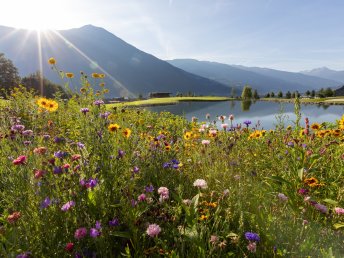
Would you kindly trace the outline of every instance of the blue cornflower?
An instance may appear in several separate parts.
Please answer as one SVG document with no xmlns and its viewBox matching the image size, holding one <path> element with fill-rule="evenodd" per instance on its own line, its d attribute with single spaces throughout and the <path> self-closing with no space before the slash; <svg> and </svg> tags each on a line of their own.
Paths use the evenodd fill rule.
<svg viewBox="0 0 344 258">
<path fill-rule="evenodd" d="M 251 232 L 246 232 L 245 234 L 245 238 L 250 241 L 255 242 L 259 242 L 260 240 L 260 238 L 258 234 Z"/>
</svg>

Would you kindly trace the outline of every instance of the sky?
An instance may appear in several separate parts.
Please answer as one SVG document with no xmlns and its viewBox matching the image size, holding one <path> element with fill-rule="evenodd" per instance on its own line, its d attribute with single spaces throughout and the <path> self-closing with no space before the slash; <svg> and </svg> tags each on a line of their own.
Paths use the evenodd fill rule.
<svg viewBox="0 0 344 258">
<path fill-rule="evenodd" d="M 61 0 L 57 1 L 39 0 L 0 0 L 1 13 L 0 18 L 0 25 L 18 28 L 41 29 L 66 29 L 75 28 L 90 24 L 104 28 L 134 46 L 161 59 L 192 58 L 200 60 L 212 61 L 230 64 L 264 67 L 290 71 L 301 71 L 325 66 L 337 70 L 344 70 L 344 0 L 338 0 L 95 0 Z"/>
</svg>

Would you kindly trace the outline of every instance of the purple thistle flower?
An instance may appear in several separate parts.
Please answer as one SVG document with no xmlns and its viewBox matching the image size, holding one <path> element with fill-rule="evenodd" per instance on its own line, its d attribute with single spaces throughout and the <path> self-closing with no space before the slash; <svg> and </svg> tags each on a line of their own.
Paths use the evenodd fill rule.
<svg viewBox="0 0 344 258">
<path fill-rule="evenodd" d="M 31 256 L 31 252 L 24 252 L 24 253 L 17 255 L 16 258 L 30 258 Z"/>
<path fill-rule="evenodd" d="M 54 142 L 57 143 L 62 143 L 66 140 L 62 137 L 57 137 L 57 135 L 54 139 Z"/>
<path fill-rule="evenodd" d="M 247 120 L 243 122 L 247 127 L 252 123 L 250 120 Z"/>
<path fill-rule="evenodd" d="M 44 140 L 49 140 L 50 139 L 50 135 L 46 134 L 42 136 Z"/>
<path fill-rule="evenodd" d="M 53 173 L 56 174 L 60 174 L 64 171 L 63 170 L 61 166 L 55 166 L 53 170 Z"/>
<path fill-rule="evenodd" d="M 251 232 L 246 232 L 245 234 L 245 238 L 250 241 L 259 242 L 260 240 L 260 238 L 258 234 Z"/>
<path fill-rule="evenodd" d="M 102 100 L 96 100 L 92 103 L 95 105 L 99 107 L 100 105 L 104 104 L 104 101 Z"/>
<path fill-rule="evenodd" d="M 113 218 L 110 222 L 109 220 L 109 226 L 114 227 L 115 226 L 119 226 L 119 220 L 117 218 Z"/>
<path fill-rule="evenodd" d="M 145 188 L 146 193 L 147 192 L 153 192 L 154 191 L 154 187 L 151 185 L 147 186 Z"/>
<path fill-rule="evenodd" d="M 57 158 L 62 159 L 67 156 L 67 153 L 59 150 L 60 151 L 54 152 L 54 156 Z"/>
<path fill-rule="evenodd" d="M 123 158 L 125 154 L 126 153 L 122 150 L 118 150 L 118 154 L 117 159 Z"/>
<path fill-rule="evenodd" d="M 51 205 L 51 201 L 49 197 L 46 197 L 42 202 L 40 206 L 42 210 L 43 209 L 44 209 Z"/>
<path fill-rule="evenodd" d="M 13 125 L 11 128 L 12 131 L 23 131 L 25 128 L 25 126 L 23 125 L 16 124 L 18 125 Z"/>
<path fill-rule="evenodd" d="M 102 226 L 101 228 L 101 222 L 100 221 L 96 221 L 95 228 L 99 230 L 101 230 Z"/>
<path fill-rule="evenodd" d="M 107 111 L 108 112 L 102 113 L 98 116 L 100 116 L 100 118 L 107 119 L 108 117 L 111 113 Z"/>
<path fill-rule="evenodd" d="M 22 135 L 25 136 L 32 136 L 33 135 L 33 131 L 31 130 L 26 130 L 22 132 Z"/>
<path fill-rule="evenodd" d="M 84 144 L 80 142 L 78 142 L 77 145 L 80 149 L 84 149 L 85 148 L 85 144 Z"/>
<path fill-rule="evenodd" d="M 86 113 L 88 113 L 90 111 L 89 108 L 81 108 L 80 111 L 81 112 L 86 115 Z"/>
<path fill-rule="evenodd" d="M 133 173 L 137 174 L 140 170 L 137 166 L 134 166 L 133 171 Z"/>
</svg>

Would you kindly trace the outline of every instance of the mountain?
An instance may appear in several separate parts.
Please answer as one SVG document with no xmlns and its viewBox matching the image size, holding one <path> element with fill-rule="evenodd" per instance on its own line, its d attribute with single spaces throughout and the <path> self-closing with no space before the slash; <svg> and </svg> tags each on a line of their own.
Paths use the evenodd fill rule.
<svg viewBox="0 0 344 258">
<path fill-rule="evenodd" d="M 217 81 L 232 87 L 238 86 L 242 87 L 243 85 L 248 84 L 259 91 L 260 94 L 272 91 L 276 92 L 280 90 L 284 92 L 288 91 L 295 91 L 304 92 L 308 90 L 317 89 L 323 87 L 336 87 L 340 85 L 340 82 L 306 75 L 299 73 L 295 73 L 263 68 L 239 66 L 206 61 L 200 61 L 192 59 L 177 59 L 173 60 L 166 60 L 171 64 L 186 71 Z"/>
<path fill-rule="evenodd" d="M 317 76 L 318 77 L 327 79 L 334 80 L 344 83 L 344 71 L 340 71 L 332 70 L 326 67 L 320 67 L 322 68 L 318 68 L 306 71 L 304 71 L 300 72 L 307 75 Z"/>
<path fill-rule="evenodd" d="M 42 60 L 43 75 L 54 82 L 62 83 L 56 72 L 52 70 L 47 61 L 50 57 L 54 57 L 57 61 L 58 68 L 66 72 L 72 72 L 76 75 L 72 82 L 71 88 L 80 88 L 78 77 L 80 70 L 88 74 L 97 72 L 106 74 L 106 85 L 110 90 L 111 96 L 135 96 L 142 94 L 146 95 L 150 92 L 163 92 L 180 93 L 192 92 L 203 95 L 229 95 L 229 88 L 220 83 L 182 70 L 173 66 L 168 63 L 142 51 L 127 43 L 104 29 L 90 25 L 79 28 L 57 31 L 47 31 L 40 33 L 35 31 L 23 30 L 0 26 L 0 52 L 4 53 L 7 58 L 11 59 L 22 77 L 40 70 L 40 60 Z"/>
</svg>

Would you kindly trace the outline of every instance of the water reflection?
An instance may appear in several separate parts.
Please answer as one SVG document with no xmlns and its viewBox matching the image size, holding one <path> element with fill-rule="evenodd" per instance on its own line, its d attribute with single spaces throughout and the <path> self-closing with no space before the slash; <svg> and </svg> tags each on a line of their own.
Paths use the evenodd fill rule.
<svg viewBox="0 0 344 258">
<path fill-rule="evenodd" d="M 224 102 L 181 102 L 175 105 L 150 107 L 146 109 L 157 112 L 165 111 L 184 116 L 189 120 L 194 116 L 198 118 L 201 121 L 206 121 L 205 116 L 208 112 L 211 116 L 211 120 L 215 120 L 216 116 L 233 114 L 235 117 L 234 124 L 241 123 L 246 120 L 251 120 L 253 124 L 260 123 L 261 127 L 265 129 L 270 129 L 275 128 L 278 119 L 275 117 L 282 117 L 284 125 L 293 125 L 293 121 L 295 121 L 294 108 L 294 103 L 287 103 L 269 102 L 261 101 L 246 103 L 235 101 L 226 101 Z M 306 105 L 301 105 L 302 123 L 303 123 L 305 117 L 309 117 L 310 123 L 317 122 L 334 122 L 342 116 L 344 112 L 344 106 L 340 105 L 321 105 L 310 104 Z"/>
<path fill-rule="evenodd" d="M 241 101 L 241 107 L 242 111 L 249 111 L 252 104 L 252 101 L 250 100 L 244 100 L 246 101 Z"/>
</svg>

